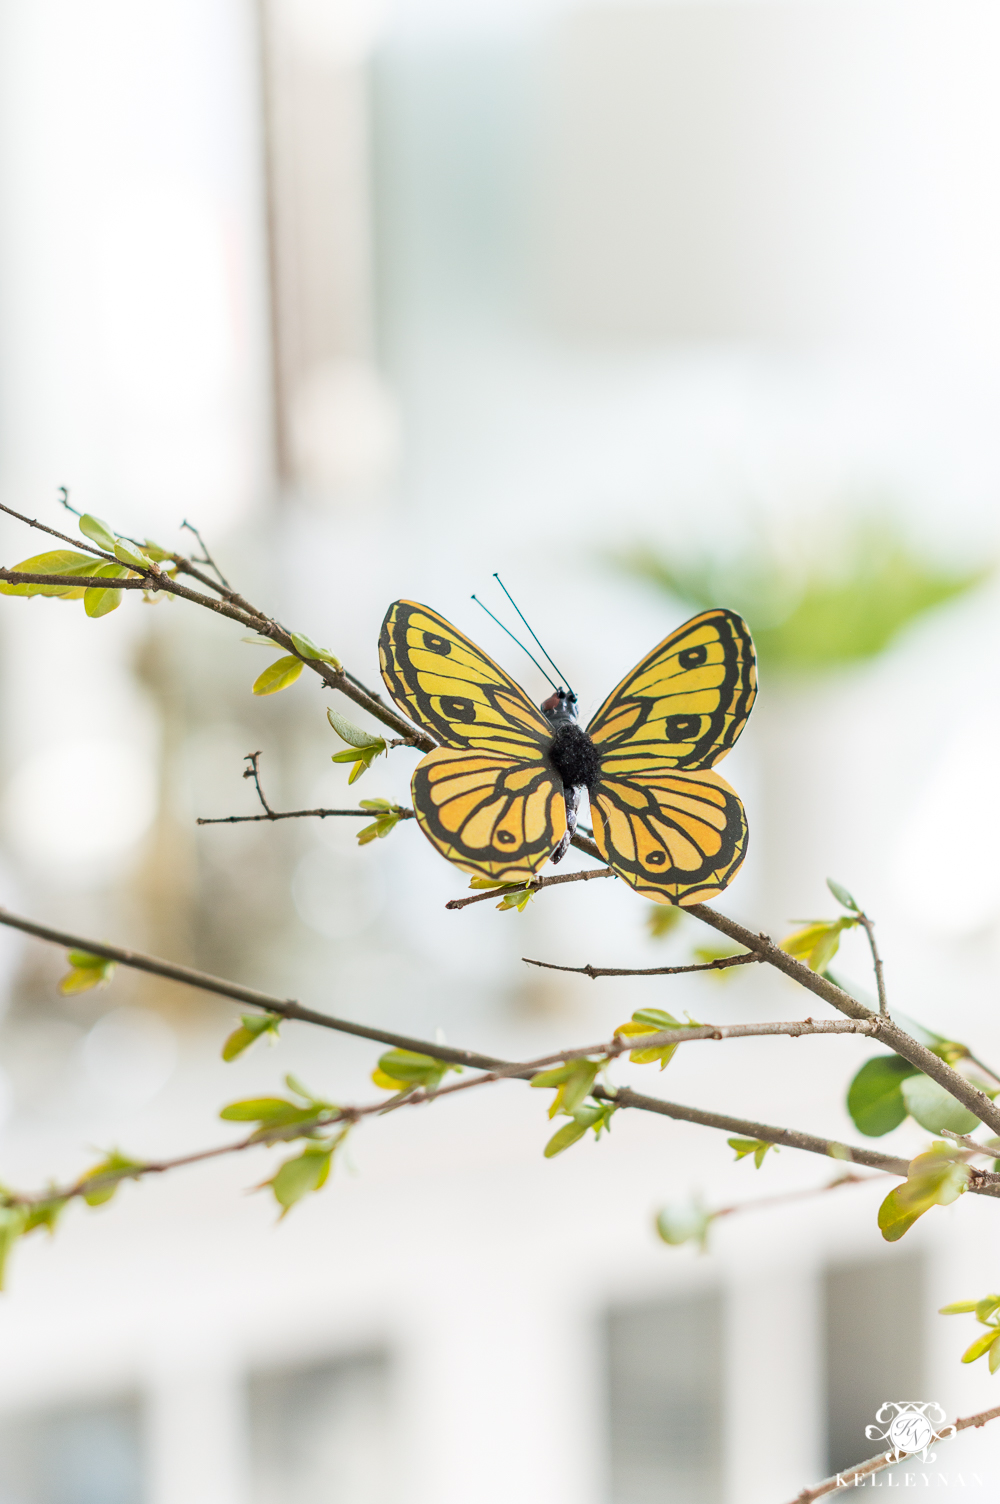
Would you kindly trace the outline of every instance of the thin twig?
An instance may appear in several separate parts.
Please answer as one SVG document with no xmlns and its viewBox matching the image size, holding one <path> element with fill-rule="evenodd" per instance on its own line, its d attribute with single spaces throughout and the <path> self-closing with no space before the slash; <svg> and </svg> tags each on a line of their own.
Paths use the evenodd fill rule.
<svg viewBox="0 0 1000 1504">
<path fill-rule="evenodd" d="M 181 524 L 181 529 L 190 531 L 196 539 L 202 550 L 203 558 L 197 562 L 204 563 L 214 571 L 225 590 L 230 590 L 231 586 L 209 551 L 198 529 L 185 519 Z"/>
<path fill-rule="evenodd" d="M 596 968 L 589 964 L 582 967 L 573 967 L 522 957 L 523 962 L 540 968 L 585 975 L 593 979 L 604 977 L 649 976 L 672 975 L 726 969 L 742 965 L 760 963 L 763 958 L 752 952 L 717 958 L 709 962 L 667 967 L 636 969 L 614 968 Z"/>
<path fill-rule="evenodd" d="M 858 921 L 865 930 L 871 951 L 879 1001 L 879 1010 L 883 1017 L 888 1016 L 888 1010 L 883 971 L 883 963 L 876 942 L 874 928 L 874 921 L 862 911 L 858 911 Z"/>
<path fill-rule="evenodd" d="M 360 808 L 337 809 L 329 808 L 304 809 L 280 812 L 272 808 L 263 791 L 260 777 L 259 760 L 262 754 L 259 750 L 251 754 L 246 754 L 244 760 L 251 764 L 242 775 L 244 779 L 252 778 L 259 799 L 265 811 L 263 815 L 230 816 L 226 817 L 197 817 L 196 824 L 200 826 L 220 824 L 271 822 L 290 818 L 363 817 L 374 819 L 378 818 L 379 810 Z M 415 814 L 407 807 L 393 806 L 391 811 L 398 820 L 413 819 Z"/>
<path fill-rule="evenodd" d="M 815 1197 L 848 1185 L 864 1185 L 878 1180 L 891 1173 L 887 1171 L 878 1171 L 870 1175 L 862 1176 L 849 1172 L 819 1186 L 810 1187 L 775 1195 L 756 1198 L 717 1209 L 711 1213 L 713 1220 L 726 1216 L 751 1211 L 768 1209 L 787 1203 Z"/>
<path fill-rule="evenodd" d="M 216 817 L 198 817 L 195 823 L 200 826 L 223 824 L 270 822 L 292 818 L 320 818 L 343 816 L 376 819 L 379 812 L 360 808 L 335 809 L 331 808 L 316 808 L 290 811 L 280 811 L 259 815 Z M 400 821 L 414 818 L 412 810 L 400 806 L 392 811 Z"/>
<path fill-rule="evenodd" d="M 791 1504 L 809 1504 L 825 1495 L 844 1488 L 862 1486 L 864 1478 L 895 1464 L 892 1454 L 883 1453 L 847 1469 L 797 1494 Z M 1000 1416 L 1000 1406 L 992 1409 L 962 1418 L 953 1423 L 955 1433 L 974 1427 L 978 1428 Z M 947 1434 L 938 1438 L 938 1442 L 952 1438 Z"/>
<path fill-rule="evenodd" d="M 611 867 L 597 869 L 586 869 L 578 872 L 566 873 L 551 877 L 531 878 L 522 883 L 516 883 L 501 885 L 465 898 L 449 900 L 444 906 L 450 910 L 459 910 L 476 903 L 502 896 L 507 893 L 529 888 L 533 891 L 551 886 L 573 882 L 617 876 Z"/>
<path fill-rule="evenodd" d="M 249 763 L 249 767 L 245 769 L 242 775 L 244 779 L 252 779 L 259 800 L 268 817 L 272 819 L 275 818 L 275 812 L 269 804 L 263 791 L 260 778 L 259 761 L 262 753 L 259 749 L 253 753 L 245 755 L 244 760 Z"/>
<path fill-rule="evenodd" d="M 971 1136 L 954 1132 L 945 1128 L 937 1130 L 941 1136 L 977 1154 L 990 1158 L 997 1159 L 1000 1146 L 996 1143 L 991 1147 L 975 1140 Z"/>
</svg>

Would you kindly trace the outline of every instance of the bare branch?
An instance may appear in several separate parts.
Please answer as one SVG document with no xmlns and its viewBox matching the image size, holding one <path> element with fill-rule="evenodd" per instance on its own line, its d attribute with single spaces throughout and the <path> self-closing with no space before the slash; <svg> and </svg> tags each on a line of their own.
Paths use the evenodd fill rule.
<svg viewBox="0 0 1000 1504">
<path fill-rule="evenodd" d="M 329 807 L 288 811 L 275 811 L 259 815 L 216 817 L 198 817 L 195 823 L 200 826 L 223 824 L 270 822 L 293 818 L 361 817 L 373 820 L 379 812 L 360 808 L 333 809 Z M 400 821 L 414 818 L 413 811 L 405 807 L 394 807 L 393 811 Z"/>
<path fill-rule="evenodd" d="M 203 563 L 213 570 L 222 586 L 227 591 L 231 589 L 228 581 L 210 553 L 198 529 L 185 519 L 181 525 L 182 530 L 188 530 L 193 534 L 202 550 L 202 559 L 194 562 Z"/>
<path fill-rule="evenodd" d="M 450 910 L 459 910 L 479 902 L 502 896 L 507 893 L 529 888 L 533 891 L 551 886 L 573 882 L 616 876 L 611 867 L 597 869 L 586 869 L 582 871 L 562 874 L 552 877 L 532 878 L 523 883 L 506 884 L 460 899 L 454 899 L 447 902 L 445 907 Z"/>
<path fill-rule="evenodd" d="M 344 809 L 322 808 L 307 809 L 279 812 L 271 807 L 263 791 L 260 778 L 259 761 L 262 754 L 259 750 L 251 754 L 246 754 L 244 760 L 251 764 L 242 775 L 244 779 L 252 778 L 259 799 L 266 813 L 259 815 L 216 817 L 197 817 L 196 824 L 200 826 L 222 824 L 269 822 L 291 818 L 361 817 L 370 819 L 377 818 L 379 811 L 360 807 Z M 391 811 L 398 821 L 414 818 L 413 810 L 393 805 Z"/>
<path fill-rule="evenodd" d="M 573 967 L 522 957 L 523 962 L 540 968 L 585 975 L 593 979 L 604 977 L 675 975 L 696 972 L 717 971 L 748 964 L 760 963 L 764 958 L 754 953 L 748 952 L 739 955 L 716 958 L 710 962 L 667 967 L 636 969 L 614 968 L 596 968 L 589 964 L 582 967 Z"/>
<path fill-rule="evenodd" d="M 883 963 L 876 942 L 874 930 L 874 921 L 862 911 L 858 911 L 858 920 L 866 932 L 872 956 L 879 1002 L 879 1010 L 882 1016 L 888 1017 L 888 1010 L 883 971 Z"/>
<path fill-rule="evenodd" d="M 884 1452 L 876 1456 L 843 1471 L 797 1494 L 791 1504 L 809 1504 L 825 1495 L 846 1487 L 863 1486 L 863 1479 L 893 1464 Z M 956 1433 L 972 1427 L 978 1428 L 1000 1416 L 1000 1406 L 992 1409 L 962 1418 L 953 1423 Z M 938 1440 L 951 1439 L 947 1434 Z"/>
</svg>

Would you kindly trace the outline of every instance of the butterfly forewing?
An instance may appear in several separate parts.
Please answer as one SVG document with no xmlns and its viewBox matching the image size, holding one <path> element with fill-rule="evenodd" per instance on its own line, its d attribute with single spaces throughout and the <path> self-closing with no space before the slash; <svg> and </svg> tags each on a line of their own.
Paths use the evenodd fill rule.
<svg viewBox="0 0 1000 1504">
<path fill-rule="evenodd" d="M 631 765 L 637 756 L 677 768 L 709 769 L 731 749 L 747 720 L 756 692 L 755 654 L 747 624 L 735 613 L 719 607 L 697 616 L 666 638 L 620 683 L 597 712 L 587 729 L 602 756 L 602 768 L 609 776 L 622 769 L 618 762 L 623 755 Z"/>
<path fill-rule="evenodd" d="M 547 753 L 553 729 L 520 688 L 499 666 L 435 611 L 413 602 L 399 601 L 389 608 L 382 630 L 380 650 L 383 678 L 398 707 L 446 743 L 426 756 L 414 771 L 411 788 L 417 822 L 442 855 L 466 870 L 503 882 L 524 880 L 544 864 L 565 832 L 565 804 L 561 781 L 548 762 Z"/>
<path fill-rule="evenodd" d="M 539 758 L 551 740 L 551 726 L 514 681 L 480 649 L 436 612 L 415 602 L 397 601 L 388 610 L 379 640 L 382 675 L 393 698 L 400 707 L 449 746 L 469 747 Z"/>
<path fill-rule="evenodd" d="M 747 842 L 746 818 L 739 797 L 711 768 L 731 749 L 747 720 L 756 692 L 755 654 L 747 624 L 733 612 L 721 608 L 707 611 L 683 625 L 656 647 L 611 694 L 587 728 L 601 756 L 600 777 L 589 793 L 595 840 L 611 866 L 638 891 L 659 902 L 689 905 L 716 897 L 732 879 L 744 858 Z"/>
</svg>

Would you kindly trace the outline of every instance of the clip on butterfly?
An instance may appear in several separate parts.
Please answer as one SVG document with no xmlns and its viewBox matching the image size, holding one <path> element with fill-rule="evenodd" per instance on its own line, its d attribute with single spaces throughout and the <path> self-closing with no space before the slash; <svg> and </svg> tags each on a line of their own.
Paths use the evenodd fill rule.
<svg viewBox="0 0 1000 1504">
<path fill-rule="evenodd" d="M 584 731 L 578 722 L 576 694 L 559 684 L 537 710 L 523 690 L 473 642 L 430 608 L 402 599 L 389 607 L 380 636 L 381 673 L 396 705 L 443 743 L 419 762 L 410 785 L 418 825 L 440 853 L 463 870 L 504 884 L 525 882 L 549 860 L 559 862 L 572 840 L 582 791 L 588 791 L 595 842 L 608 864 L 644 897 L 665 904 L 686 906 L 716 898 L 731 882 L 745 857 L 748 833 L 741 799 L 712 768 L 734 745 L 748 718 L 756 693 L 755 653 L 749 629 L 740 616 L 724 608 L 711 609 L 689 620 L 655 647 L 606 699 Z"/>
</svg>

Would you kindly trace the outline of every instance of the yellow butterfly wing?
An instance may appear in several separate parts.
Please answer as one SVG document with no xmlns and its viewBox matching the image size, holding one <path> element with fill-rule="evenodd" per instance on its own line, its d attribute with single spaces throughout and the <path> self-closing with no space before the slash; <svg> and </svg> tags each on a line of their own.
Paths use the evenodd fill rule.
<svg viewBox="0 0 1000 1504">
<path fill-rule="evenodd" d="M 734 877 L 746 853 L 748 830 L 743 806 L 733 789 L 711 769 L 732 747 L 746 723 L 756 692 L 755 652 L 747 624 L 733 612 L 719 608 L 698 615 L 664 639 L 613 691 L 587 728 L 600 756 L 600 777 L 589 793 L 595 841 L 610 865 L 641 894 L 656 901 L 686 906 L 717 897 Z"/>
<path fill-rule="evenodd" d="M 590 791 L 590 807 L 595 841 L 608 863 L 643 896 L 661 903 L 687 906 L 716 898 L 734 878 L 746 854 L 748 831 L 742 804 L 733 789 L 713 770 L 680 770 L 665 761 L 657 765 L 643 753 L 632 770 L 623 758 L 619 775 L 603 777 Z"/>
<path fill-rule="evenodd" d="M 466 871 L 501 882 L 524 881 L 546 862 L 567 829 L 562 782 L 549 765 L 547 751 L 552 739 L 552 726 L 513 680 L 463 634 L 432 609 L 409 601 L 396 601 L 388 610 L 379 643 L 383 678 L 397 706 L 444 742 L 418 764 L 410 784 L 415 814 L 424 833 L 441 854 Z"/>
<path fill-rule="evenodd" d="M 415 602 L 400 600 L 390 606 L 383 624 L 379 645 L 382 676 L 397 706 L 448 745 L 538 758 L 551 742 L 552 729 L 542 712 L 536 709 L 516 682 L 473 643 L 436 612 Z"/>
<path fill-rule="evenodd" d="M 498 883 L 524 881 L 546 862 L 566 830 L 565 804 L 561 781 L 542 759 L 528 760 L 497 752 L 441 747 L 426 756 L 415 769 L 411 784 L 414 812 L 423 831 L 441 854 L 464 870 L 493 879 Z"/>
<path fill-rule="evenodd" d="M 756 662 L 752 639 L 745 621 L 732 611 L 717 607 L 691 619 L 654 648 L 613 691 L 586 728 L 610 773 L 620 753 L 630 759 L 644 751 L 658 763 L 665 761 L 676 768 L 701 769 L 710 768 L 730 751 L 745 724 L 756 694 Z"/>
</svg>

